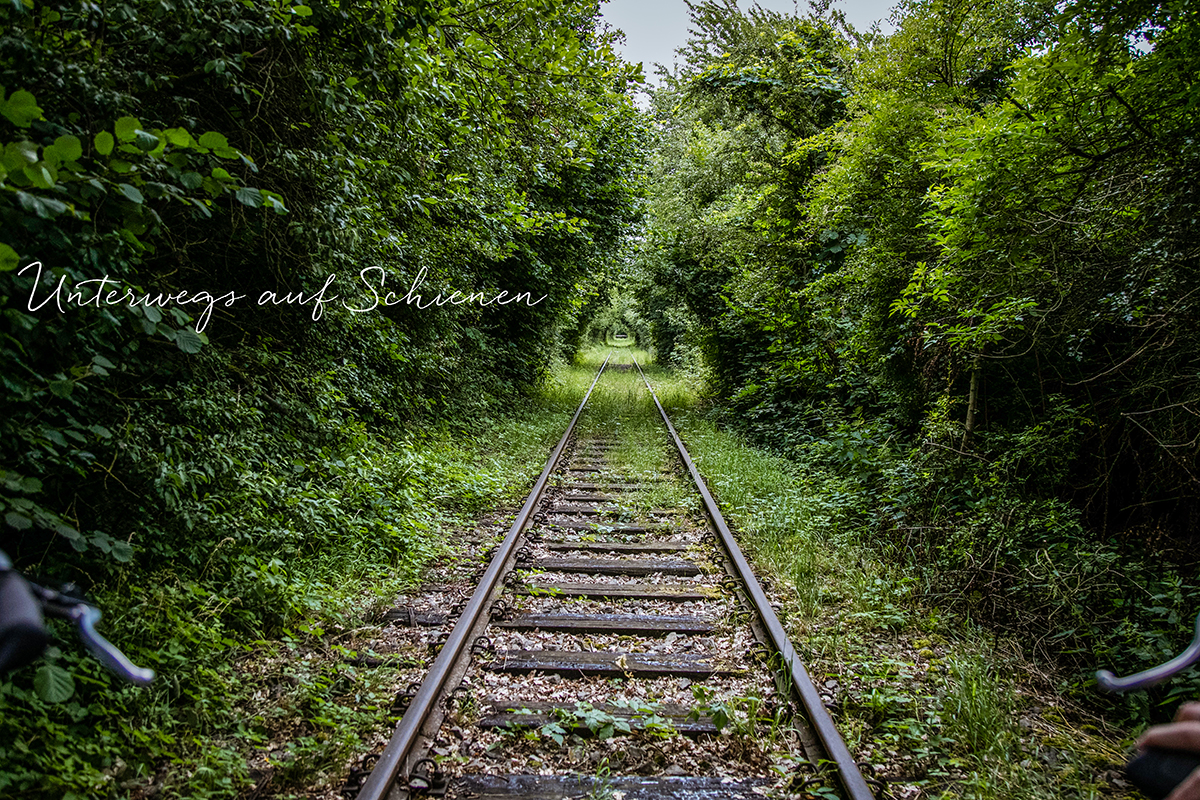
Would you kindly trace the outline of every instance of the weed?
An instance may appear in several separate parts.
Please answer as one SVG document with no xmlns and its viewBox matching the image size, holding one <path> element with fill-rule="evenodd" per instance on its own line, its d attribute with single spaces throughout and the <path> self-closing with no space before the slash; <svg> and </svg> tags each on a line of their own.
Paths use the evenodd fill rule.
<svg viewBox="0 0 1200 800">
<path fill-rule="evenodd" d="M 604 757 L 598 765 L 593 783 L 587 796 L 588 800 L 613 800 L 617 797 L 611 777 L 611 772 L 608 759 Z"/>
<path fill-rule="evenodd" d="M 1006 700 L 1009 688 L 1002 685 L 982 658 L 967 656 L 954 662 L 949 672 L 949 689 L 944 705 L 944 713 L 947 734 L 961 743 L 967 751 L 983 756 L 1005 754 L 1013 738 L 1011 704 Z"/>
<path fill-rule="evenodd" d="M 660 714 L 661 708 L 659 704 L 642 700 L 635 699 L 631 700 L 617 700 L 613 705 L 630 711 L 634 730 L 652 738 L 668 738 L 676 733 L 675 729 L 670 720 Z"/>
<path fill-rule="evenodd" d="M 771 743 L 777 741 L 787 719 L 782 710 L 769 711 L 764 699 L 756 695 L 718 698 L 711 688 L 694 683 L 691 688 L 696 704 L 689 713 L 689 718 L 694 720 L 704 716 L 709 717 L 719 732 L 726 732 L 735 737 L 764 740 Z M 760 729 L 765 725 L 767 729 L 765 735 Z"/>
<path fill-rule="evenodd" d="M 587 729 L 592 735 L 601 740 L 610 738 L 619 733 L 630 733 L 632 729 L 629 722 L 601 709 L 594 708 L 589 703 L 578 701 L 574 710 L 556 709 L 555 714 L 559 719 L 573 727 L 582 727 Z"/>
<path fill-rule="evenodd" d="M 721 429 L 698 411 L 698 395 L 672 379 L 654 378 L 656 387 L 672 381 L 671 416 L 757 572 L 772 578 L 783 607 L 781 617 L 797 642 L 803 642 L 809 671 L 822 687 L 821 672 L 839 680 L 829 681 L 838 727 L 853 753 L 871 752 L 894 772 L 913 776 L 909 791 L 932 797 L 1094 798 L 1097 768 L 1087 768 L 1084 753 L 1112 751 L 1114 744 L 1069 734 L 1069 726 L 1042 716 L 1040 724 L 1067 732 L 1044 761 L 1044 737 L 1016 726 L 1020 715 L 1011 685 L 999 678 L 998 667 L 977 654 L 985 649 L 975 631 L 948 627 L 956 615 L 929 606 L 931 589 L 947 586 L 948 575 L 910 569 L 922 530 L 893 552 L 891 543 L 873 538 L 876 528 L 869 524 L 871 504 L 889 491 L 898 504 L 904 470 L 892 464 L 879 431 L 841 429 L 839 443 L 794 449 L 794 461 L 749 447 L 742 438 Z M 1075 588 L 1096 584 L 1083 559 L 1055 550 L 1030 566 L 1027 576 L 1045 586 L 1044 592 L 1076 605 Z M 730 736 L 766 725 L 748 698 L 718 699 L 699 690 L 697 701 Z M 1154 586 L 1163 630 L 1181 604 L 1168 581 L 1148 576 L 1129 585 Z M 928 531 L 929 541 L 969 554 L 981 532 L 964 528 L 952 542 L 942 531 Z M 1144 637 L 1128 650 L 1144 662 L 1153 660 L 1169 637 Z M 1003 554 L 1017 547 L 1001 539 L 988 545 Z M 885 488 L 863 485 L 871 475 L 891 484 Z M 936 640 L 939 664 L 922 653 Z M 1109 631 L 1109 639 L 1130 638 L 1135 626 L 1128 631 Z M 1058 770 L 1046 768 L 1053 760 L 1074 766 Z M 1099 758 L 1097 765 L 1119 759 L 1118 755 Z M 1097 574 L 1112 574 L 1108 565 Z M 913 639 L 930 640 L 914 647 Z"/>
<path fill-rule="evenodd" d="M 272 434 L 259 417 L 244 414 L 233 393 L 200 405 L 183 396 L 195 424 L 227 432 L 202 443 L 183 436 L 172 443 L 173 459 L 183 465 L 201 462 L 207 448 L 219 453 L 224 467 L 201 491 L 180 495 L 179 510 L 194 519 L 194 529 L 91 588 L 97 603 L 105 610 L 104 632 L 137 662 L 152 665 L 163 677 L 155 687 L 136 691 L 116 686 L 91 659 L 74 648 L 49 654 L 75 677 L 76 696 L 56 705 L 43 702 L 32 689 L 39 664 L 0 679 L 0 741 L 11 743 L 0 756 L 0 794 L 23 791 L 31 796 L 96 796 L 115 779 L 143 793 L 162 790 L 188 797 L 232 797 L 249 785 L 249 764 L 265 740 L 289 729 L 290 748 L 278 749 L 273 788 L 303 784 L 361 746 L 368 732 L 388 724 L 387 670 L 360 674 L 351 688 L 341 667 L 293 657 L 324 639 L 327 631 L 359 629 L 377 606 L 413 587 L 429 560 L 444 552 L 447 532 L 484 506 L 517 498 L 538 471 L 579 395 L 561 410 L 554 399 L 503 419 L 475 419 L 471 435 L 435 428 L 409 440 L 348 421 L 318 447 L 285 436 L 264 449 Z M 130 432 L 130 451 L 169 468 L 151 434 L 171 426 L 153 414 Z M 131 521 L 132 540 L 166 541 L 142 531 Z M 155 515 L 131 509 L 131 520 L 154 520 Z M 113 753 L 121 753 L 121 769 L 114 767 Z"/>
</svg>

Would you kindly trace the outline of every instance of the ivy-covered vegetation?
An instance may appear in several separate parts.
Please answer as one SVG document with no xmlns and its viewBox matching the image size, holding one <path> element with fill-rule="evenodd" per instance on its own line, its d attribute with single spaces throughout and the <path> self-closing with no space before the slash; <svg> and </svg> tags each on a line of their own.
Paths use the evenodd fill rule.
<svg viewBox="0 0 1200 800">
<path fill-rule="evenodd" d="M 581 312 L 596 294 L 636 213 L 637 169 L 646 129 L 627 94 L 636 73 L 614 56 L 594 2 L 504 0 L 500 2 L 189 0 L 88 3 L 17 0 L 0 4 L 0 378 L 4 382 L 0 415 L 0 545 L 23 570 L 51 584 L 72 581 L 101 601 L 108 636 L 163 677 L 150 691 L 121 689 L 72 643 L 0 683 L 0 795 L 95 798 L 166 789 L 178 796 L 230 796 L 246 783 L 246 750 L 288 719 L 229 719 L 239 691 L 231 665 L 257 643 L 301 640 L 315 621 L 337 616 L 369 575 L 382 595 L 413 579 L 458 513 L 496 503 L 539 459 L 544 423 L 513 417 L 506 426 L 479 418 L 535 388 L 553 358 L 572 351 L 587 322 Z M 339 717 L 316 681 L 302 676 L 301 737 L 321 759 L 338 746 Z"/>
<path fill-rule="evenodd" d="M 838 495 L 823 498 L 834 524 L 913 572 L 927 602 L 957 605 L 988 624 L 1023 633 L 1040 656 L 1062 665 L 1080 688 L 1099 665 L 1129 672 L 1160 662 L 1188 641 L 1197 610 L 1200 494 L 1200 271 L 1198 241 L 1200 20 L 1189 3 L 905 0 L 893 11 L 894 34 L 854 32 L 834 13 L 795 18 L 759 9 L 741 11 L 732 0 L 698 0 L 685 63 L 653 97 L 660 138 L 652 163 L 651 216 L 638 259 L 640 309 L 662 360 L 703 365 L 726 419 L 778 451 L 846 480 Z M 1200 690 L 1196 672 L 1151 699 Z"/>
</svg>

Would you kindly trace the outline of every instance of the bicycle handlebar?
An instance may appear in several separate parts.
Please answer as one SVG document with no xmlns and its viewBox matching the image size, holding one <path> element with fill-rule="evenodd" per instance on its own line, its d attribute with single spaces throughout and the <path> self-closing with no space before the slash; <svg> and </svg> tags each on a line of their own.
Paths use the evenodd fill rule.
<svg viewBox="0 0 1200 800">
<path fill-rule="evenodd" d="M 1166 797 L 1193 772 L 1200 768 L 1200 754 L 1188 751 L 1148 748 L 1126 764 L 1126 774 L 1141 791 L 1153 800 L 1161 800 Z M 1196 633 L 1191 644 L 1179 655 L 1165 663 L 1127 677 L 1118 678 L 1109 670 L 1098 670 L 1096 676 L 1098 685 L 1107 691 L 1122 692 L 1146 688 L 1177 674 L 1200 660 L 1200 613 L 1196 621 Z"/>
<path fill-rule="evenodd" d="M 33 660 L 45 649 L 49 636 L 44 624 L 41 606 L 30 590 L 29 585 L 20 574 L 12 570 L 6 556 L 0 551 L 0 673 L 22 666 Z"/>
</svg>

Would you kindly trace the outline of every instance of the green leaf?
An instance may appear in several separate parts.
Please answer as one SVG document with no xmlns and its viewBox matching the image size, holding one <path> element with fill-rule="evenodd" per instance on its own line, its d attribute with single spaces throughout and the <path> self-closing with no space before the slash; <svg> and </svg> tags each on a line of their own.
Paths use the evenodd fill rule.
<svg viewBox="0 0 1200 800">
<path fill-rule="evenodd" d="M 218 132 L 210 131 L 201 135 L 199 142 L 200 146 L 212 149 L 219 148 L 224 148 L 229 146 L 228 141 L 225 136 Z"/>
<path fill-rule="evenodd" d="M 123 142 L 132 142 L 136 137 L 137 131 L 141 129 L 142 125 L 138 119 L 130 116 L 119 118 L 115 125 L 116 138 Z"/>
<path fill-rule="evenodd" d="M 190 132 L 182 128 L 171 128 L 164 131 L 165 136 L 169 144 L 178 147 L 193 147 L 195 143 L 190 134 Z"/>
<path fill-rule="evenodd" d="M 55 704 L 64 702 L 72 697 L 75 692 L 75 685 L 71 674 L 62 668 L 52 664 L 45 664 L 38 669 L 34 678 L 34 688 L 39 698 L 46 702 Z"/>
<path fill-rule="evenodd" d="M 191 354 L 198 353 L 202 348 L 203 341 L 198 334 L 191 328 L 185 328 L 179 330 L 176 335 L 175 341 L 180 350 L 186 353 Z"/>
<path fill-rule="evenodd" d="M 96 151 L 101 155 L 106 156 L 112 153 L 115 143 L 113 135 L 105 130 L 95 135 L 93 143 Z"/>
<path fill-rule="evenodd" d="M 312 10 L 310 7 L 303 5 L 292 7 L 291 12 L 298 17 L 307 17 L 312 15 Z"/>
<path fill-rule="evenodd" d="M 44 219 L 52 218 L 67 211 L 68 207 L 64 202 L 51 198 L 40 198 L 25 192 L 17 192 L 17 201 L 24 210 Z"/>
<path fill-rule="evenodd" d="M 59 156 L 64 161 L 75 161 L 82 157 L 82 145 L 80 141 L 76 136 L 70 135 L 65 135 L 57 137 L 53 145 Z"/>
<path fill-rule="evenodd" d="M 92 363 L 99 366 L 111 369 L 115 369 L 116 365 L 108 359 L 101 355 L 97 355 L 92 358 Z"/>
<path fill-rule="evenodd" d="M 122 220 L 123 228 L 131 233 L 139 236 L 145 233 L 149 229 L 150 223 L 150 218 L 141 212 L 141 207 L 135 206 L 133 211 L 125 215 Z"/>
<path fill-rule="evenodd" d="M 243 187 L 236 192 L 236 199 L 245 205 L 255 208 L 260 208 L 263 204 L 263 196 L 259 189 L 252 187 Z"/>
<path fill-rule="evenodd" d="M 134 143 L 137 148 L 145 152 L 149 152 L 154 150 L 159 146 L 160 142 L 159 138 L 152 134 L 142 130 L 137 130 L 133 133 L 135 134 Z"/>
<path fill-rule="evenodd" d="M 42 482 L 38 478 L 32 477 L 25 477 L 20 480 L 19 487 L 20 491 L 28 494 L 40 492 L 43 486 Z"/>
<path fill-rule="evenodd" d="M 24 166 L 37 163 L 38 159 L 38 148 L 34 143 L 26 141 L 8 143 L 5 148 L 3 159 L 6 167 L 11 173 Z"/>
<path fill-rule="evenodd" d="M 198 173 L 193 171 L 183 172 L 180 178 L 180 183 L 186 188 L 190 190 L 195 190 L 200 188 L 204 178 Z"/>
<path fill-rule="evenodd" d="M 0 113 L 17 127 L 28 128 L 34 120 L 42 119 L 42 111 L 36 104 L 34 95 L 24 90 L 17 90 L 6 100 L 0 99 Z"/>
<path fill-rule="evenodd" d="M 74 543 L 83 539 L 83 535 L 76 529 L 66 524 L 60 524 L 55 527 L 56 533 L 69 541 Z"/>
<path fill-rule="evenodd" d="M 6 244 L 0 242 L 0 272 L 5 272 L 15 270 L 19 265 L 19 257 L 17 253 L 13 248 Z"/>
<path fill-rule="evenodd" d="M 53 187 L 56 181 L 54 174 L 50 172 L 46 166 L 34 166 L 25 168 L 25 173 L 36 187 L 43 189 L 49 189 Z"/>
<path fill-rule="evenodd" d="M 64 161 L 61 153 L 56 146 L 52 144 L 43 148 L 42 155 L 43 165 L 52 168 L 56 168 Z"/>
<path fill-rule="evenodd" d="M 121 183 L 118 187 L 122 194 L 132 202 L 140 204 L 144 202 L 144 197 L 138 189 L 129 184 Z"/>
<path fill-rule="evenodd" d="M 30 518 L 13 510 L 5 515 L 5 520 L 8 525 L 19 530 L 23 530 L 31 528 L 33 524 Z"/>
<path fill-rule="evenodd" d="M 132 559 L 133 549 L 129 543 L 117 540 L 113 540 L 111 554 L 115 561 L 122 563 L 127 563 Z"/>
<path fill-rule="evenodd" d="M 56 380 L 49 383 L 49 389 L 52 394 L 61 398 L 66 398 L 72 393 L 74 386 L 74 382 L 70 380 Z"/>
</svg>

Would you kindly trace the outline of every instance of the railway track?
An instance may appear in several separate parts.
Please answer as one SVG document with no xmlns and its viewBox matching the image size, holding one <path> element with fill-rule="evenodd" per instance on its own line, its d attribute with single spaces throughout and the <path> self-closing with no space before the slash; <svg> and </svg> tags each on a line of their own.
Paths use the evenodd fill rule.
<svg viewBox="0 0 1200 800">
<path fill-rule="evenodd" d="M 610 361 L 606 359 L 468 602 L 453 615 L 429 615 L 425 625 L 453 624 L 421 686 L 411 686 L 397 730 L 361 785 L 345 791 L 356 800 L 395 800 L 425 794 L 455 798 L 622 798 L 626 800 L 830 796 L 831 790 L 849 800 L 866 800 L 875 796 L 839 735 L 801 661 L 650 384 L 633 363 L 663 420 L 683 473 L 623 474 L 611 457 L 618 446 L 617 432 L 593 428 L 586 436 L 577 434 L 578 423 Z M 694 501 L 650 508 L 647 501 L 671 495 L 681 479 L 690 482 Z M 792 754 L 781 766 L 779 752 Z"/>
</svg>

